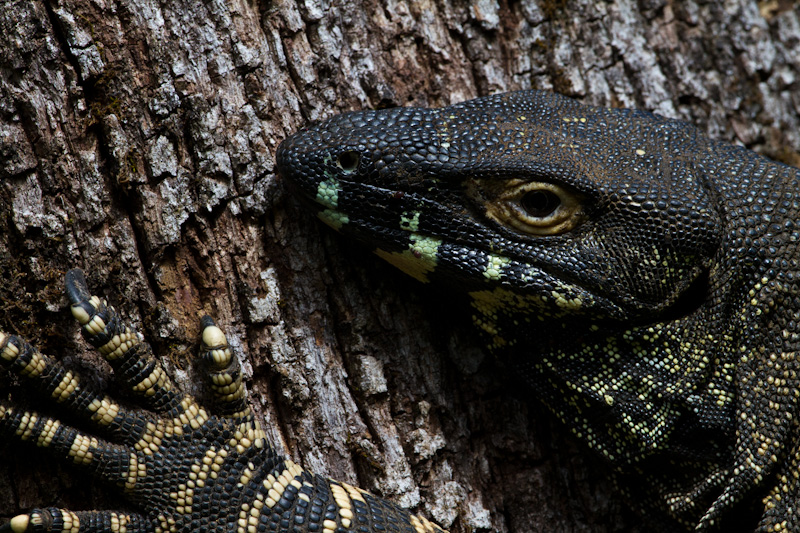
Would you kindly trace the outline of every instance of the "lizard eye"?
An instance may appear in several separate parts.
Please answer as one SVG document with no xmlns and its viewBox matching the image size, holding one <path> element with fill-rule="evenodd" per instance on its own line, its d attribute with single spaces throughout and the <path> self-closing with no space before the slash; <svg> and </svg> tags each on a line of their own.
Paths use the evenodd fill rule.
<svg viewBox="0 0 800 533">
<path fill-rule="evenodd" d="M 357 170 L 360 159 L 360 154 L 356 151 L 346 151 L 339 154 L 337 161 L 338 166 L 346 173 L 351 173 Z"/>
<path fill-rule="evenodd" d="M 527 234 L 540 236 L 557 235 L 573 229 L 584 220 L 583 197 L 574 191 L 549 182 L 533 182 L 521 180 L 509 180 L 500 182 L 490 188 L 497 190 L 496 194 L 485 203 L 487 216 L 505 225 Z"/>
<path fill-rule="evenodd" d="M 520 204 L 527 214 L 535 218 L 543 218 L 552 214 L 561 205 L 561 200 L 558 195 L 548 190 L 532 190 L 524 194 L 520 199 Z"/>
</svg>

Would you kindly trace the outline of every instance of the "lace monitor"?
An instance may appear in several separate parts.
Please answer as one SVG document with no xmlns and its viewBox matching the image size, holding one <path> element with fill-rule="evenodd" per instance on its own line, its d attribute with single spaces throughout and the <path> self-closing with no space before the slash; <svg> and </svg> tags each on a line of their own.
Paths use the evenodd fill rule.
<svg viewBox="0 0 800 533">
<path fill-rule="evenodd" d="M 663 531 L 800 531 L 800 451 L 798 351 L 800 176 L 797 169 L 768 160 L 744 148 L 707 139 L 690 125 L 639 111 L 588 107 L 560 95 L 523 91 L 473 100 L 441 109 L 400 108 L 342 114 L 298 132 L 278 147 L 277 168 L 327 225 L 368 245 L 379 255 L 422 282 L 447 284 L 465 297 L 489 349 L 579 438 L 616 467 L 620 489 Z M 312 475 L 273 451 L 247 406 L 238 367 L 219 328 L 206 318 L 202 351 L 219 405 L 215 416 L 174 390 L 145 343 L 98 298 L 91 296 L 75 270 L 67 278 L 67 289 L 86 338 L 109 359 L 123 385 L 137 392 L 155 414 L 122 408 L 111 398 L 85 389 L 74 375 L 15 336 L 0 334 L 0 362 L 84 419 L 86 426 L 108 436 L 101 439 L 9 403 L 0 404 L 0 431 L 48 447 L 122 488 L 142 514 L 37 510 L 12 520 L 10 531 L 123 531 L 192 531 L 442 531 L 429 522 L 351 486 Z"/>
</svg>

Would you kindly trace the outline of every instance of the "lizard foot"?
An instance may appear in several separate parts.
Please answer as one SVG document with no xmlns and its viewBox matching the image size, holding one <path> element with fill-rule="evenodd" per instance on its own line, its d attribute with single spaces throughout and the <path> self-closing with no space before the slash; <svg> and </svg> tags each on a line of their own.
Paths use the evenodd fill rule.
<svg viewBox="0 0 800 533">
<path fill-rule="evenodd" d="M 288 474 L 287 484 L 303 471 L 267 448 L 264 433 L 248 407 L 238 361 L 232 354 L 224 334 L 209 317 L 204 317 L 201 354 L 216 402 L 216 415 L 209 413 L 190 396 L 177 392 L 141 335 L 122 322 L 116 311 L 97 297 L 89 294 L 82 271 L 74 269 L 67 274 L 66 285 L 74 316 L 82 326 L 83 337 L 109 361 L 119 382 L 134 393 L 152 412 L 125 408 L 110 397 L 86 387 L 76 375 L 20 338 L 0 332 L 0 364 L 23 378 L 76 419 L 88 432 L 64 424 L 59 420 L 0 401 L 0 433 L 47 448 L 92 472 L 95 476 L 121 487 L 132 501 L 153 512 L 143 515 L 103 511 L 74 512 L 52 508 L 34 510 L 11 520 L 2 530 L 18 533 L 25 531 L 111 531 L 150 532 L 202 528 L 235 530 L 240 526 L 239 499 L 225 492 L 239 484 L 264 494 L 249 503 L 252 508 L 266 505 L 270 493 L 262 482 L 272 472 Z M 198 509 L 212 507 L 202 517 Z"/>
<path fill-rule="evenodd" d="M 107 395 L 84 386 L 79 376 L 17 336 L 0 333 L 0 366 L 13 372 L 67 412 L 80 428 L 70 426 L 55 418 L 23 409 L 7 400 L 0 400 L 0 435 L 36 444 L 90 471 L 94 476 L 120 487 L 129 501 L 142 512 L 129 514 L 111 511 L 73 511 L 55 508 L 37 509 L 12 519 L 0 531 L 21 532 L 117 532 L 140 533 L 183 532 L 242 532 L 288 531 L 329 533 L 393 531 L 428 533 L 443 531 L 428 521 L 356 487 L 309 473 L 274 450 L 247 404 L 239 362 L 232 354 L 223 331 L 208 317 L 203 317 L 201 356 L 215 401 L 213 412 L 208 411 L 191 396 L 177 391 L 142 336 L 121 320 L 114 309 L 88 291 L 82 271 L 75 269 L 66 274 L 66 288 L 74 318 L 81 324 L 83 337 L 100 352 L 110 364 L 119 383 L 131 391 L 149 410 L 126 408 Z"/>
</svg>

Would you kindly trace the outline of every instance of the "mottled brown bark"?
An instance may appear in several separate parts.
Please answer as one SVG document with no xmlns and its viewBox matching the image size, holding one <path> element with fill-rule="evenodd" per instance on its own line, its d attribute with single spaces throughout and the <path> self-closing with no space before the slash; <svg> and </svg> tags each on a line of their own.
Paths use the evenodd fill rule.
<svg viewBox="0 0 800 533">
<path fill-rule="evenodd" d="M 3 0 L 0 17 L 0 329 L 24 335 L 107 387 L 108 373 L 86 349 L 69 319 L 61 289 L 62 273 L 72 265 L 88 270 L 90 283 L 146 333 L 180 385 L 195 391 L 191 370 L 200 313 L 215 315 L 244 359 L 252 401 L 276 446 L 308 468 L 341 479 L 417 508 L 453 531 L 634 531 L 640 521 L 616 495 L 603 466 L 504 379 L 501 370 L 479 350 L 468 318 L 447 294 L 414 282 L 315 222 L 295 204 L 273 172 L 275 146 L 304 123 L 346 110 L 391 105 L 440 105 L 499 91 L 523 88 L 554 89 L 593 104 L 638 107 L 694 122 L 703 130 L 797 165 L 800 155 L 800 2 L 782 0 L 717 2 L 542 0 L 535 2 L 337 2 L 149 2 L 145 0 Z M 35 506 L 56 505 L 78 509 L 119 507 L 122 500 L 77 471 L 17 444 L 0 443 L 0 518 Z M 35 402 L 16 382 L 0 372 L 0 394 Z"/>
</svg>

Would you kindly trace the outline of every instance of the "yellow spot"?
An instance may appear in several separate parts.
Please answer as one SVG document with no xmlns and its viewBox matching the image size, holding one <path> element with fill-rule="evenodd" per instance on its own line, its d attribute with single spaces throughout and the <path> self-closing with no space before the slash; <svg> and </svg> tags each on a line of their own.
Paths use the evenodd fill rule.
<svg viewBox="0 0 800 533">
<path fill-rule="evenodd" d="M 142 394 L 145 396 L 153 396 L 160 389 L 170 390 L 170 386 L 161 366 L 157 365 L 153 369 L 149 375 L 133 387 L 133 390 Z"/>
<path fill-rule="evenodd" d="M 182 434 L 182 426 L 188 425 L 193 429 L 197 429 L 203 425 L 209 418 L 209 414 L 189 397 L 185 397 L 181 402 L 181 407 L 183 411 L 175 418 L 173 418 L 174 430 L 176 434 Z"/>
<path fill-rule="evenodd" d="M 131 453 L 129 457 L 128 476 L 125 483 L 125 490 L 130 491 L 135 487 L 137 480 L 146 478 L 147 473 L 146 471 L 146 463 L 139 463 L 137 454 Z"/>
<path fill-rule="evenodd" d="M 476 325 L 492 337 L 491 349 L 507 345 L 508 341 L 503 337 L 498 325 L 499 314 L 514 314 L 525 311 L 529 312 L 537 308 L 542 309 L 545 300 L 536 295 L 519 295 L 511 291 L 499 287 L 489 291 L 475 291 L 468 293 L 472 300 L 472 306 L 479 313 L 472 318 Z"/>
<path fill-rule="evenodd" d="M 202 340 L 209 348 L 220 347 L 226 345 L 227 341 L 225 336 L 221 329 L 218 326 L 214 325 L 205 328 L 202 333 Z"/>
<path fill-rule="evenodd" d="M 336 504 L 337 504 L 342 525 L 346 528 L 349 527 L 354 516 L 352 509 L 352 502 L 348 490 L 341 485 L 335 482 L 330 483 L 331 492 Z"/>
<path fill-rule="evenodd" d="M 74 376 L 70 370 L 64 376 L 64 377 L 57 387 L 53 391 L 52 396 L 57 402 L 62 402 L 70 397 L 79 387 L 78 381 Z"/>
<path fill-rule="evenodd" d="M 78 305 L 71 306 L 71 311 L 74 318 L 82 325 L 86 325 L 91 319 L 91 317 L 83 307 Z M 89 301 L 90 305 L 91 305 L 96 309 L 101 303 L 99 298 L 95 296 L 92 296 Z"/>
<path fill-rule="evenodd" d="M 330 178 L 327 180 L 320 182 L 317 189 L 316 201 L 322 205 L 331 209 L 336 209 L 338 205 L 338 195 L 340 188 L 339 181 L 334 178 Z"/>
<path fill-rule="evenodd" d="M 95 335 L 105 331 L 106 325 L 102 318 L 98 315 L 94 315 L 89 322 L 84 325 L 84 329 L 88 331 L 90 334 Z"/>
<path fill-rule="evenodd" d="M 15 533 L 23 533 L 27 531 L 30 520 L 30 516 L 26 514 L 27 515 L 19 515 L 12 518 L 9 524 L 12 532 Z"/>
<path fill-rule="evenodd" d="M 442 242 L 441 240 L 412 233 L 410 236 L 410 242 L 409 249 L 402 252 L 389 252 L 379 249 L 374 251 L 378 256 L 395 266 L 407 274 L 424 283 L 428 282 L 427 274 L 434 270 L 438 262 L 437 253 Z"/>
<path fill-rule="evenodd" d="M 140 342 L 138 335 L 129 328 L 127 326 L 124 332 L 115 336 L 109 340 L 110 341 L 97 350 L 109 361 L 117 359 L 126 354 L 129 350 Z"/>
<path fill-rule="evenodd" d="M 98 442 L 96 438 L 81 435 L 77 435 L 73 441 L 68 455 L 73 458 L 74 463 L 88 465 L 92 463 L 93 457 L 93 450 L 97 450 Z"/>
<path fill-rule="evenodd" d="M 361 502 L 366 503 L 365 499 L 363 498 L 362 494 L 367 492 L 362 489 L 353 486 L 346 483 L 340 483 L 343 488 L 345 489 L 352 500 Z"/>
<path fill-rule="evenodd" d="M 130 522 L 130 518 L 126 515 L 121 514 L 117 513 L 111 513 L 111 531 L 114 533 L 127 533 L 127 526 Z"/>
<path fill-rule="evenodd" d="M 492 280 L 499 280 L 503 275 L 503 268 L 510 263 L 510 259 L 505 257 L 490 254 L 488 257 L 488 263 L 483 273 L 486 278 Z"/>
<path fill-rule="evenodd" d="M 436 533 L 442 531 L 439 527 L 435 525 L 425 518 L 415 515 L 410 515 L 409 519 L 411 523 L 414 527 L 416 533 Z"/>
<path fill-rule="evenodd" d="M 56 432 L 60 426 L 60 421 L 50 419 L 46 421 L 44 427 L 40 433 L 37 439 L 37 446 L 43 447 L 47 447 L 51 444 Z"/>
<path fill-rule="evenodd" d="M 317 217 L 328 226 L 338 231 L 341 227 L 349 222 L 349 217 L 344 213 L 331 209 L 327 209 L 317 213 Z"/>
<path fill-rule="evenodd" d="M 400 224 L 401 229 L 408 231 L 414 232 L 418 231 L 419 225 L 420 212 L 416 211 L 410 215 L 406 212 L 403 213 L 401 217 Z"/>
<path fill-rule="evenodd" d="M 636 154 L 642 156 L 646 154 L 645 150 L 641 149 L 636 149 L 635 152 Z"/>
<path fill-rule="evenodd" d="M 578 297 L 569 298 L 555 290 L 551 291 L 551 295 L 554 299 L 555 304 L 559 307 L 565 309 L 573 310 L 577 310 L 581 308 L 583 304 L 582 300 Z"/>
<path fill-rule="evenodd" d="M 31 358 L 27 365 L 19 372 L 21 376 L 34 377 L 38 377 L 45 369 L 47 365 L 47 362 L 40 352 L 34 351 L 31 356 Z"/>
<path fill-rule="evenodd" d="M 8 343 L 0 353 L 0 357 L 8 361 L 13 361 L 19 355 L 19 349 L 15 345 Z M 8 337 L 5 333 L 0 332 L 0 346 L 4 343 Z"/>
<path fill-rule="evenodd" d="M 19 436 L 21 440 L 28 440 L 32 436 L 33 432 L 33 428 L 38 420 L 38 416 L 34 413 L 25 412 L 21 418 L 15 434 Z"/>
</svg>

